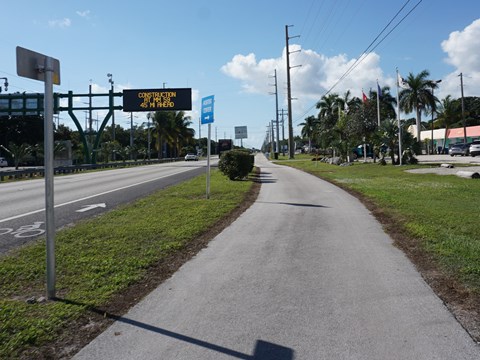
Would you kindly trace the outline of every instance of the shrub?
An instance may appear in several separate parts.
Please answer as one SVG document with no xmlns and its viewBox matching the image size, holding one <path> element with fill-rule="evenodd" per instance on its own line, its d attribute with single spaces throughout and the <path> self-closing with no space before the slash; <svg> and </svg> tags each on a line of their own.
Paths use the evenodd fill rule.
<svg viewBox="0 0 480 360">
<path fill-rule="evenodd" d="M 231 150 L 222 153 L 219 163 L 219 168 L 221 172 L 225 175 L 231 180 L 242 179 L 248 176 L 248 174 L 252 171 L 254 164 L 254 156 L 247 151 L 241 150 Z"/>
<path fill-rule="evenodd" d="M 402 157 L 402 163 L 405 164 L 410 164 L 414 165 L 418 163 L 418 159 L 416 157 L 415 159 L 414 152 L 410 149 L 408 148 L 403 152 Z"/>
</svg>

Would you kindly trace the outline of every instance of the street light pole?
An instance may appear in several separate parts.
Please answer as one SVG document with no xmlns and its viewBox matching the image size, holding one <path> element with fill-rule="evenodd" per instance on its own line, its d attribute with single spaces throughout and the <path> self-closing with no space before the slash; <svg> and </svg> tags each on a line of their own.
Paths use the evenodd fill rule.
<svg viewBox="0 0 480 360">
<path fill-rule="evenodd" d="M 434 120 L 435 106 L 432 107 L 432 111 L 431 136 L 431 153 L 433 156 L 434 152 L 434 123 L 433 125 Z M 432 97 L 434 102 L 435 102 L 434 91 L 434 86 L 432 86 Z M 440 80 L 433 81 L 437 84 L 441 82 L 442 82 L 441 78 Z"/>
<path fill-rule="evenodd" d="M 465 113 L 464 100 L 463 81 L 463 73 L 460 73 L 459 76 L 460 76 L 461 86 L 461 103 L 462 119 L 464 131 L 464 144 L 468 143 L 467 142 L 466 129 Z"/>
</svg>

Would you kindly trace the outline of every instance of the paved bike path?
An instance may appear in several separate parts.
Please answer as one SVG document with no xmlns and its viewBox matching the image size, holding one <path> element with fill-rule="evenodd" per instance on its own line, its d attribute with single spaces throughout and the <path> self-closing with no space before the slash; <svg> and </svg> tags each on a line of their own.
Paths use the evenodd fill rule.
<svg viewBox="0 0 480 360">
<path fill-rule="evenodd" d="M 358 200 L 340 189 L 315 177 L 297 170 L 272 164 L 258 154 L 255 163 L 262 168 L 262 187 L 257 201 L 193 259 L 76 355 L 75 359 L 270 359 L 282 360 L 303 359 L 480 359 L 480 350 L 425 282 L 402 252 L 395 247 L 380 225 Z"/>
</svg>

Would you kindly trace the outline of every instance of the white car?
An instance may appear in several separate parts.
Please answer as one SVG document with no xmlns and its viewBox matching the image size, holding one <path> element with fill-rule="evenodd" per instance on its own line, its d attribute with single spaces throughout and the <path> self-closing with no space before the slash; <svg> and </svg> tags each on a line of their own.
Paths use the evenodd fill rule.
<svg viewBox="0 0 480 360">
<path fill-rule="evenodd" d="M 198 161 L 198 156 L 192 153 L 188 153 L 185 157 L 185 161 Z"/>
<path fill-rule="evenodd" d="M 480 140 L 475 140 L 477 141 L 473 141 L 470 145 L 469 152 L 472 157 L 475 157 L 476 155 L 480 155 Z"/>
<path fill-rule="evenodd" d="M 0 168 L 5 167 L 9 166 L 8 165 L 8 163 L 6 159 L 2 157 L 0 157 Z"/>
</svg>

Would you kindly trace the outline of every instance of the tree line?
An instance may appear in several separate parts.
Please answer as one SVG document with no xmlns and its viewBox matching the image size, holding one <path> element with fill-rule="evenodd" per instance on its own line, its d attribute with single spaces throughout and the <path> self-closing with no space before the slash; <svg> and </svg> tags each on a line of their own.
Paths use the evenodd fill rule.
<svg viewBox="0 0 480 360">
<path fill-rule="evenodd" d="M 382 156 L 382 150 L 388 150 L 394 164 L 399 162 L 398 143 L 397 99 L 391 94 L 391 90 L 387 85 L 377 90 L 371 90 L 361 99 L 357 97 L 352 97 L 349 90 L 341 96 L 335 93 L 324 95 L 316 105 L 319 113 L 315 116 L 308 116 L 301 124 L 301 135 L 308 144 L 308 149 L 335 149 L 341 158 L 346 158 L 351 152 L 352 148 L 365 142 L 372 145 L 377 156 Z M 407 78 L 403 80 L 402 88 L 399 94 L 399 104 L 400 110 L 406 113 L 414 113 L 416 117 L 402 121 L 401 130 L 402 148 L 417 154 L 421 152 L 424 145 L 419 142 L 421 128 L 430 129 L 432 125 L 432 120 L 422 122 L 422 114 L 434 115 L 433 128 L 449 128 L 463 126 L 463 118 L 466 126 L 480 125 L 480 97 L 470 97 L 464 98 L 464 111 L 462 116 L 461 99 L 453 99 L 450 95 L 443 99 L 439 99 L 433 94 L 439 82 L 429 79 L 430 74 L 426 69 L 417 74 L 410 73 Z M 406 131 L 408 127 L 413 124 L 417 125 L 416 137 Z M 377 97 L 380 111 L 380 125 L 378 124 L 377 103 Z"/>
<path fill-rule="evenodd" d="M 96 131 L 86 132 L 89 151 L 97 151 L 97 158 L 99 162 L 107 162 L 115 160 L 163 158 L 180 157 L 190 152 L 197 153 L 197 148 L 206 147 L 206 139 L 202 142 L 194 139 L 195 131 L 191 126 L 191 118 L 182 111 L 157 111 L 146 114 L 146 121 L 139 125 L 133 125 L 132 129 L 115 124 L 115 136 L 112 126 L 106 126 L 101 136 L 100 149 L 91 149 Z M 12 162 L 23 163 L 18 159 L 22 157 L 24 165 L 43 165 L 43 148 L 44 132 L 42 116 L 14 116 L 0 118 L 0 153 Z M 72 145 L 73 158 L 75 163 L 84 163 L 85 146 L 82 141 L 78 130 L 74 130 L 63 124 L 54 124 L 54 139 L 56 143 L 70 141 Z M 134 139 L 131 145 L 131 135 Z"/>
</svg>

